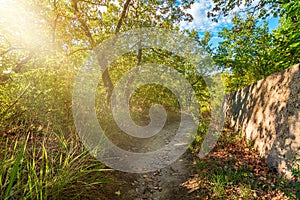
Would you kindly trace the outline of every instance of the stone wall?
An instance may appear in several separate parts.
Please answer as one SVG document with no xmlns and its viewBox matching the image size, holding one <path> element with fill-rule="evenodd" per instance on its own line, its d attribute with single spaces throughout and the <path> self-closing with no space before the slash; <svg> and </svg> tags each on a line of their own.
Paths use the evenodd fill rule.
<svg viewBox="0 0 300 200">
<path fill-rule="evenodd" d="M 227 100 L 224 107 L 226 115 L 226 121 L 231 128 L 242 133 L 248 140 L 254 141 L 254 145 L 265 159 L 268 165 L 277 169 L 282 174 L 291 179 L 291 169 L 295 163 L 293 161 L 296 156 L 299 155 L 300 145 L 300 63 L 280 73 L 276 73 L 245 88 L 231 93 L 227 96 Z"/>
</svg>

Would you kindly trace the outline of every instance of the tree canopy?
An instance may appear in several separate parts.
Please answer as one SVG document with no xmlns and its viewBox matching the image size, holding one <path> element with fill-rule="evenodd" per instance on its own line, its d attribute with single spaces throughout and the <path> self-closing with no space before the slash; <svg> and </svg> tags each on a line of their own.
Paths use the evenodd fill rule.
<svg viewBox="0 0 300 200">
<path fill-rule="evenodd" d="M 228 90 L 232 91 L 255 82 L 273 73 L 278 72 L 300 62 L 299 49 L 300 51 L 299 18 L 300 6 L 298 2 L 294 1 L 258 1 L 257 5 L 252 5 L 253 0 L 243 1 L 246 9 L 234 14 L 232 22 L 233 26 L 230 28 L 225 28 L 219 33 L 219 37 L 223 40 L 216 49 L 210 49 L 213 55 L 214 60 L 225 73 L 224 75 L 226 80 Z M 242 1 L 219 1 L 215 0 L 216 5 L 211 11 L 219 13 L 214 15 L 209 14 L 215 21 L 219 15 L 228 15 L 237 6 L 242 5 Z M 271 16 L 274 17 L 280 16 L 278 28 L 270 32 L 266 18 Z"/>
</svg>

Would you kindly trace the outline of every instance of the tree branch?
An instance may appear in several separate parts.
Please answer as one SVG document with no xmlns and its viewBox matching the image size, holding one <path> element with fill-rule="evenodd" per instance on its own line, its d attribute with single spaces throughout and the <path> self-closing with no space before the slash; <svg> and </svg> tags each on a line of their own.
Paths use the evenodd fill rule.
<svg viewBox="0 0 300 200">
<path fill-rule="evenodd" d="M 18 99 L 15 99 L 15 101 L 2 113 L 0 114 L 3 116 L 18 102 L 26 93 L 28 89 L 30 86 L 30 84 L 28 84 L 21 94 L 16 98 Z"/>
<path fill-rule="evenodd" d="M 73 8 L 74 9 L 77 20 L 80 22 L 81 26 L 82 29 L 87 37 L 92 48 L 94 48 L 96 43 L 95 42 L 91 33 L 89 29 L 87 24 L 86 24 L 84 20 L 81 19 L 80 14 L 77 3 L 78 3 L 78 0 L 71 0 Z"/>
<path fill-rule="evenodd" d="M 170 55 L 160 52 L 153 48 L 150 48 L 153 52 L 161 56 L 166 57 L 170 57 Z"/>
<path fill-rule="evenodd" d="M 12 47 L 7 50 L 1 53 L 0 56 L 1 57 L 10 52 L 11 51 L 15 50 L 17 48 Z"/>
<path fill-rule="evenodd" d="M 15 73 L 19 73 L 21 70 L 24 64 L 26 64 L 33 56 L 33 55 L 31 52 L 28 56 L 20 61 L 13 70 Z"/>
<path fill-rule="evenodd" d="M 122 25 L 122 23 L 126 15 L 127 10 L 129 6 L 131 0 L 126 0 L 126 2 L 124 4 L 122 12 L 116 28 L 115 34 L 119 33 L 120 29 Z"/>
<path fill-rule="evenodd" d="M 80 48 L 78 49 L 77 49 L 67 54 L 67 56 L 70 56 L 80 51 L 82 51 L 93 50 L 90 48 Z"/>
<path fill-rule="evenodd" d="M 52 36 L 52 40 L 53 46 L 55 44 L 56 30 L 58 20 L 60 16 L 61 15 L 57 14 L 55 20 L 54 19 L 53 31 Z M 56 5 L 57 1 L 55 0 L 54 0 L 53 5 L 54 3 L 54 10 L 55 14 L 57 10 L 57 3 Z"/>
</svg>

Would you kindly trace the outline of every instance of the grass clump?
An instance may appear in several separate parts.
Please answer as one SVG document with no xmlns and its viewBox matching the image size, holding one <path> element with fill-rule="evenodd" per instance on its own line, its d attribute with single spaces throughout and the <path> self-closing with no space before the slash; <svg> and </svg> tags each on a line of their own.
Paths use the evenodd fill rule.
<svg viewBox="0 0 300 200">
<path fill-rule="evenodd" d="M 1 142 L 1 152 L 0 156 L 2 161 L 0 167 L 0 199 L 76 199 L 91 198 L 97 195 L 96 188 L 101 184 L 108 181 L 104 177 L 102 172 L 106 170 L 102 164 L 90 156 L 76 137 L 72 136 L 65 137 L 63 134 L 57 134 L 47 131 L 42 134 L 33 130 L 29 130 L 22 135 L 2 137 Z"/>
</svg>

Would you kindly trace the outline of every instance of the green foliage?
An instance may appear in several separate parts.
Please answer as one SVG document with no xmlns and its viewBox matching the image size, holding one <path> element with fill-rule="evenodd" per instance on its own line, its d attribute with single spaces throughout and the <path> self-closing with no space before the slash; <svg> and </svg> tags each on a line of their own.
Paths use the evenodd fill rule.
<svg viewBox="0 0 300 200">
<path fill-rule="evenodd" d="M 25 13 L 31 16 L 30 20 L 24 20 L 25 24 L 6 24 L 5 28 L 0 21 L 0 136 L 5 142 L 1 142 L 0 189 L 0 198 L 48 199 L 57 199 L 61 198 L 72 199 L 90 198 L 94 199 L 93 192 L 96 186 L 106 181 L 102 176 L 103 167 L 101 163 L 91 158 L 76 137 L 72 114 L 72 91 L 76 76 L 93 49 L 110 36 L 135 28 L 144 27 L 159 27 L 174 30 L 179 30 L 179 22 L 183 20 L 192 20 L 191 16 L 186 11 L 194 1 L 183 1 L 179 7 L 177 1 L 101 1 L 87 0 L 47 1 L 43 0 L 35 1 L 30 0 L 24 3 Z M 105 123 L 104 129 L 110 131 L 113 119 L 112 114 L 108 109 L 109 92 L 124 74 L 135 67 L 147 63 L 155 63 L 169 66 L 181 73 L 194 87 L 204 118 L 209 116 L 210 109 L 209 93 L 205 82 L 201 75 L 197 66 L 193 66 L 189 61 L 170 52 L 159 49 L 148 49 L 140 45 L 140 50 L 136 52 L 131 52 L 112 63 L 108 71 L 108 75 L 100 81 L 97 90 L 96 110 L 100 123 Z M 151 106 L 158 103 L 163 105 L 169 113 L 179 110 L 177 99 L 173 93 L 166 88 L 152 84 L 140 88 L 131 96 L 131 113 L 139 117 L 147 115 Z M 17 18 L 19 10 L 16 6 L 12 8 L 16 19 L 8 19 L 12 21 L 22 21 Z M 197 39 L 200 45 L 206 45 L 210 39 L 208 33 L 206 40 Z M 42 27 L 37 36 L 31 28 L 36 27 Z M 12 36 L 7 34 L 6 29 L 16 34 Z M 21 38 L 30 38 L 24 42 Z"/>
<path fill-rule="evenodd" d="M 155 26 L 171 29 L 178 29 L 179 22 L 183 20 L 191 20 L 191 15 L 185 12 L 194 1 L 184 1 L 179 8 L 176 1 L 154 1 L 148 2 L 132 1 L 128 4 L 121 1 L 112 2 L 82 1 L 45 1 L 30 1 L 25 5 L 30 6 L 30 14 L 39 17 L 31 22 L 45 28 L 42 33 L 51 40 L 51 45 L 46 42 L 33 48 L 24 44 L 12 42 L 10 37 L 0 30 L 1 40 L 1 63 L 0 70 L 10 70 L 11 72 L 0 75 L 0 89 L 2 93 L 0 112 L 1 118 L 0 122 L 2 130 L 9 130 L 15 126 L 28 126 L 32 124 L 36 126 L 47 126 L 50 122 L 52 130 L 74 131 L 72 120 L 71 103 L 72 89 L 77 72 L 81 67 L 90 51 L 107 38 L 121 32 L 134 28 Z M 111 65 L 109 72 L 99 85 L 98 92 L 102 100 L 97 109 L 100 113 L 107 107 L 105 99 L 109 101 L 111 91 L 119 78 L 132 68 L 147 62 L 162 64 L 172 67 L 181 73 L 192 83 L 201 103 L 203 108 L 207 106 L 208 90 L 198 71 L 199 69 L 178 56 L 174 56 L 171 52 L 163 51 L 156 49 L 146 49 L 141 46 L 139 52 L 133 52 L 126 55 Z M 146 89 L 141 89 L 139 97 L 135 96 L 131 102 L 145 106 L 144 111 L 152 104 L 149 100 L 158 94 L 163 94 L 158 101 L 172 110 L 177 109 L 177 101 L 173 98 L 171 93 L 161 88 L 148 90 L 150 86 Z M 30 30 L 24 29 L 22 33 L 30 35 Z M 11 28 L 7 26 L 5 30 Z"/>
<path fill-rule="evenodd" d="M 91 158 L 87 151 L 83 150 L 83 147 L 72 137 L 65 138 L 64 136 L 48 132 L 40 141 L 33 138 L 35 133 L 31 130 L 29 133 L 23 137 L 14 141 L 6 139 L 6 143 L 1 142 L 1 152 L 0 157 L 3 161 L 0 166 L 0 198 L 7 199 L 15 198 L 20 199 L 60 199 L 77 198 L 89 190 L 93 190 L 94 187 L 107 181 L 102 177 L 103 165 L 97 161 Z"/>
<path fill-rule="evenodd" d="M 232 28 L 223 28 L 219 35 L 224 41 L 220 43 L 217 49 L 211 49 L 215 61 L 224 72 L 223 76 L 226 84 L 227 91 L 232 91 L 253 83 L 272 74 L 283 70 L 291 66 L 300 62 L 299 51 L 300 53 L 299 17 L 300 7 L 298 2 L 294 1 L 287 1 L 279 2 L 271 0 L 269 1 L 259 1 L 257 6 L 251 7 L 252 0 L 246 0 L 246 5 L 251 6 L 247 9 L 247 18 L 244 13 L 236 14 L 232 20 L 233 24 Z M 242 1 L 223 1 L 215 0 L 216 5 L 213 11 L 218 11 L 220 15 L 226 15 L 234 9 L 235 5 L 240 5 Z M 279 28 L 270 33 L 267 22 L 263 20 L 271 14 L 281 16 Z M 269 11 L 266 11 L 267 7 Z"/>
<path fill-rule="evenodd" d="M 282 69 L 275 69 L 272 65 L 270 57 L 270 49 L 272 49 L 272 36 L 268 32 L 268 28 L 266 22 L 261 27 L 257 25 L 258 21 L 250 15 L 244 20 L 243 20 L 241 16 L 236 15 L 233 19 L 233 28 L 223 28 L 219 35 L 224 41 L 220 43 L 220 44 L 214 53 L 214 61 L 223 69 L 228 70 L 223 75 L 226 81 L 227 87 L 230 90 L 234 90 L 243 87 L 263 78 Z"/>
<path fill-rule="evenodd" d="M 281 5 L 285 5 L 291 2 L 288 0 L 277 1 L 275 0 L 261 0 L 257 1 L 253 0 L 247 0 L 243 1 L 237 0 L 212 0 L 215 4 L 211 11 L 209 12 L 208 13 L 208 17 L 212 17 L 214 21 L 218 21 L 218 17 L 221 16 L 228 16 L 235 8 L 240 7 L 244 7 L 244 9 L 240 9 L 239 11 L 240 13 L 247 12 L 251 13 L 252 15 L 256 15 L 260 18 L 266 18 L 270 16 L 277 17 L 283 15 L 285 11 L 285 7 Z"/>
<path fill-rule="evenodd" d="M 8 130 L 17 126 L 40 126 L 38 125 L 46 126 L 50 123 L 55 130 L 68 130 L 70 127 L 72 122 L 71 103 L 72 88 L 71 83 L 73 80 L 72 74 L 62 70 L 53 71 L 51 72 L 47 69 L 37 69 L 21 74 L 12 74 L 11 77 L 12 81 L 10 81 L 4 85 L 0 85 L 0 90 L 2 90 L 3 98 L 1 101 L 2 106 L 0 110 L 2 128 Z M 69 124 L 69 126 L 64 126 Z"/>
<path fill-rule="evenodd" d="M 300 46 L 300 36 L 299 31 L 300 25 L 300 21 L 299 17 L 300 7 L 299 3 L 290 2 L 283 5 L 286 10 L 286 12 L 280 20 L 280 25 L 278 29 L 274 31 L 274 48 L 272 52 L 272 56 L 273 62 L 275 66 L 281 66 L 281 68 L 287 68 L 291 66 L 300 62 L 300 52 L 299 54 Z"/>
<path fill-rule="evenodd" d="M 251 181 L 248 175 L 249 172 L 247 168 L 243 168 L 236 170 L 229 168 L 220 168 L 217 163 L 208 163 L 205 161 L 198 160 L 197 163 L 197 168 L 200 172 L 199 174 L 200 178 L 205 184 L 211 195 L 210 196 L 218 199 L 220 198 L 222 199 L 226 197 L 226 192 L 229 188 L 234 187 L 242 190 L 241 195 L 242 197 L 247 198 L 248 196 L 248 192 L 255 188 L 251 188 Z M 207 173 L 203 173 L 203 171 L 206 172 Z"/>
<path fill-rule="evenodd" d="M 72 91 L 75 78 L 91 51 L 107 38 L 134 28 L 145 27 L 159 27 L 179 31 L 179 22 L 183 20 L 191 21 L 192 17 L 186 11 L 194 1 L 181 1 L 181 7 L 176 0 L 164 1 L 114 1 L 72 0 L 60 1 L 30 0 L 25 3 L 29 6 L 28 13 L 35 17 L 17 32 L 14 28 L 22 24 L 4 27 L 0 25 L 0 132 L 1 136 L 0 193 L 0 199 L 55 199 L 63 197 L 67 199 L 80 198 L 92 198 L 96 186 L 106 181 L 102 176 L 103 167 L 101 163 L 91 158 L 76 136 L 72 116 Z M 234 27 L 222 29 L 219 36 L 224 40 L 216 50 L 209 45 L 210 33 L 206 32 L 204 38 L 200 39 L 196 31 L 183 31 L 181 32 L 195 38 L 208 54 L 213 56 L 215 61 L 225 73 L 223 75 L 228 92 L 252 83 L 273 73 L 300 62 L 299 3 L 290 1 L 277 2 L 273 0 L 267 0 L 250 9 L 246 18 L 236 15 L 233 20 Z M 192 65 L 190 61 L 165 50 L 157 49 L 146 49 L 139 40 L 139 50 L 125 55 L 111 64 L 106 77 L 104 76 L 97 89 L 97 96 L 96 108 L 99 121 L 105 123 L 104 130 L 109 129 L 113 119 L 112 113 L 108 111 L 109 93 L 124 74 L 135 67 L 147 63 L 154 63 L 169 66 L 181 73 L 193 86 L 200 104 L 201 122 L 195 143 L 200 143 L 203 135 L 207 130 L 212 107 L 210 97 L 220 96 L 222 91 L 216 91 L 211 95 L 202 75 L 201 68 Z M 151 106 L 158 103 L 164 105 L 168 112 L 177 112 L 179 108 L 175 95 L 166 88 L 151 84 L 138 89 L 131 97 L 131 111 L 133 116 L 141 117 L 148 115 L 148 111 Z M 242 182 L 248 172 L 243 169 L 238 171 L 219 169 L 207 178 L 211 181 L 211 192 L 222 198 L 227 186 L 243 182 L 245 197 L 249 189 L 247 180 Z M 220 14 L 225 15 L 242 2 L 237 0 L 213 0 L 216 4 L 214 10 L 218 14 L 210 13 L 213 18 Z M 274 33 L 269 33 L 267 23 L 258 24 L 260 19 L 277 13 L 281 16 L 281 25 Z M 203 73 L 210 75 L 206 80 L 214 85 L 218 82 L 209 70 Z M 42 43 L 35 43 L 31 40 L 23 41 L 19 38 L 28 38 L 33 40 L 43 34 L 45 36 L 37 39 Z M 39 36 L 30 27 L 42 27 Z M 200 64 L 207 65 L 212 64 L 210 60 L 203 59 Z M 11 28 L 15 36 L 11 36 L 5 31 Z M 247 6 L 254 0 L 245 0 Z M 258 19 L 252 14 L 259 12 Z M 19 13 L 16 9 L 14 18 Z M 201 169 L 204 164 L 198 163 Z M 269 12 L 267 6 L 272 6 Z M 23 36 L 18 38 L 18 34 Z"/>
<path fill-rule="evenodd" d="M 295 185 L 296 195 L 295 193 L 296 199 L 299 199 L 300 197 L 300 166 L 299 162 L 300 160 L 299 158 L 294 160 L 294 166 L 291 171 L 292 171 L 292 175 L 295 181 Z M 292 193 L 286 192 L 292 197 L 293 199 L 293 195 L 290 194 Z"/>
<path fill-rule="evenodd" d="M 27 137 L 20 149 L 20 150 L 17 155 L 11 171 L 9 175 L 9 182 L 7 188 L 6 187 L 5 198 L 3 199 L 9 199 L 9 198 L 11 194 L 11 190 L 14 183 L 17 177 L 16 177 L 19 170 L 20 164 L 21 164 L 21 160 L 23 156 L 25 150 L 28 137 Z M 2 168 L 5 168 L 5 166 L 2 166 Z"/>
</svg>

